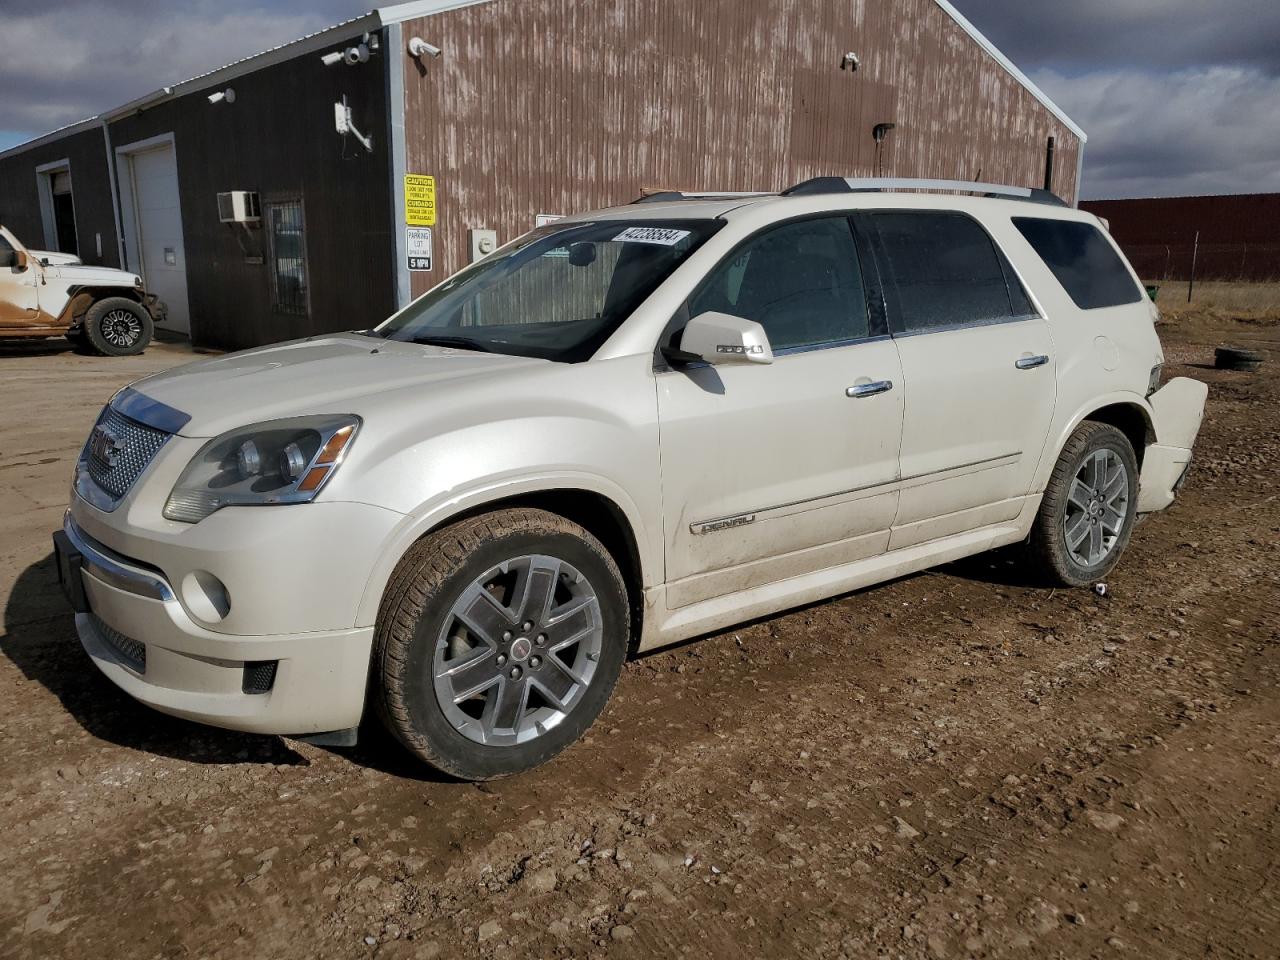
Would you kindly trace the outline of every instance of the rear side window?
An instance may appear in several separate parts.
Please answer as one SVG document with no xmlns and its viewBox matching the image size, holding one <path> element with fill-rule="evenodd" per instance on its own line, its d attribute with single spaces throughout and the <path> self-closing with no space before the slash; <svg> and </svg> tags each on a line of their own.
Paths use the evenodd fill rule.
<svg viewBox="0 0 1280 960">
<path fill-rule="evenodd" d="M 969 216 L 957 213 L 924 211 L 896 211 L 872 214 L 892 290 L 896 295 L 899 332 L 921 332 L 933 329 L 1003 321 L 1024 317 L 1033 311 L 1016 277 L 984 228 Z"/>
<path fill-rule="evenodd" d="M 1043 260 L 1077 306 L 1087 310 L 1140 302 L 1144 294 L 1137 286 L 1123 261 L 1097 227 L 1085 222 L 1036 218 L 1013 218 L 1013 223 Z"/>
</svg>

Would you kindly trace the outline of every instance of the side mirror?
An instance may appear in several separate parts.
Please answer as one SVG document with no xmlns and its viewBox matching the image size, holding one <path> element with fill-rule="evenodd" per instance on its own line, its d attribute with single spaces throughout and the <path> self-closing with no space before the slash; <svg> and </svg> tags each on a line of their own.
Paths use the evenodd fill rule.
<svg viewBox="0 0 1280 960">
<path fill-rule="evenodd" d="M 773 363 L 773 354 L 765 329 L 757 322 L 720 312 L 705 312 L 690 320 L 682 333 L 679 352 L 690 359 L 699 359 L 711 364 Z"/>
<path fill-rule="evenodd" d="M 21 250 L 16 250 L 14 253 L 14 266 L 19 271 L 25 271 L 28 265 L 28 256 L 26 252 Z"/>
</svg>

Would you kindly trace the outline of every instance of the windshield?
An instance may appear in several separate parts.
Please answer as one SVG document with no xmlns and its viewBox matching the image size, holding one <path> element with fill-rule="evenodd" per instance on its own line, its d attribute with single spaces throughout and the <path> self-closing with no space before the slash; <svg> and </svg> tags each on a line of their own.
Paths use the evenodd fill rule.
<svg viewBox="0 0 1280 960">
<path fill-rule="evenodd" d="M 675 268 L 724 224 L 714 220 L 613 220 L 590 223 L 552 224 L 535 230 L 503 250 L 457 274 L 372 332 L 388 339 L 571 362 L 586 361 Z"/>
</svg>

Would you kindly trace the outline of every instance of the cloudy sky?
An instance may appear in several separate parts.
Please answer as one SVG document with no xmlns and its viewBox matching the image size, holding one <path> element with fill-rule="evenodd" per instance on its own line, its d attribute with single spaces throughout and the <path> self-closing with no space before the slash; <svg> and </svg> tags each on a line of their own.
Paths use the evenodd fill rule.
<svg viewBox="0 0 1280 960">
<path fill-rule="evenodd" d="M 1280 1 L 1268 0 L 955 0 L 957 6 L 1088 132 L 1084 196 L 1091 198 L 1215 193 L 1280 191 Z M 0 0 L 4 26 L 0 39 L 0 150 L 157 88 L 360 13 L 373 5 L 367 0 Z"/>
</svg>

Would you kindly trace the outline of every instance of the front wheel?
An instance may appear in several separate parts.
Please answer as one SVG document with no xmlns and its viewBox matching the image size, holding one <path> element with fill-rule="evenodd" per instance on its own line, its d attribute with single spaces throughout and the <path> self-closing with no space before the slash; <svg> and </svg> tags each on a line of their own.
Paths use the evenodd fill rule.
<svg viewBox="0 0 1280 960">
<path fill-rule="evenodd" d="M 463 779 L 483 780 L 521 772 L 547 761 L 576 741 L 603 710 L 622 668 L 628 646 L 629 624 L 626 590 L 616 563 L 600 542 L 585 529 L 555 514 L 535 509 L 509 509 L 461 521 L 419 541 L 396 568 L 381 607 L 376 627 L 372 684 L 375 707 L 388 729 L 414 754 L 444 772 Z"/>
<path fill-rule="evenodd" d="M 1136 516 L 1139 469 L 1131 443 L 1122 432 L 1110 424 L 1088 421 L 1081 424 L 1068 440 L 1050 478 L 1030 537 L 1031 556 L 1048 579 L 1066 586 L 1082 586 L 1100 580 L 1115 567 L 1130 539 Z"/>
<path fill-rule="evenodd" d="M 153 333 L 153 324 L 151 316 L 143 306 L 136 302 L 123 297 L 112 297 L 95 302 L 88 310 L 83 323 L 83 334 L 92 348 L 99 353 L 108 356 L 126 356 L 141 353 L 151 341 Z"/>
</svg>

